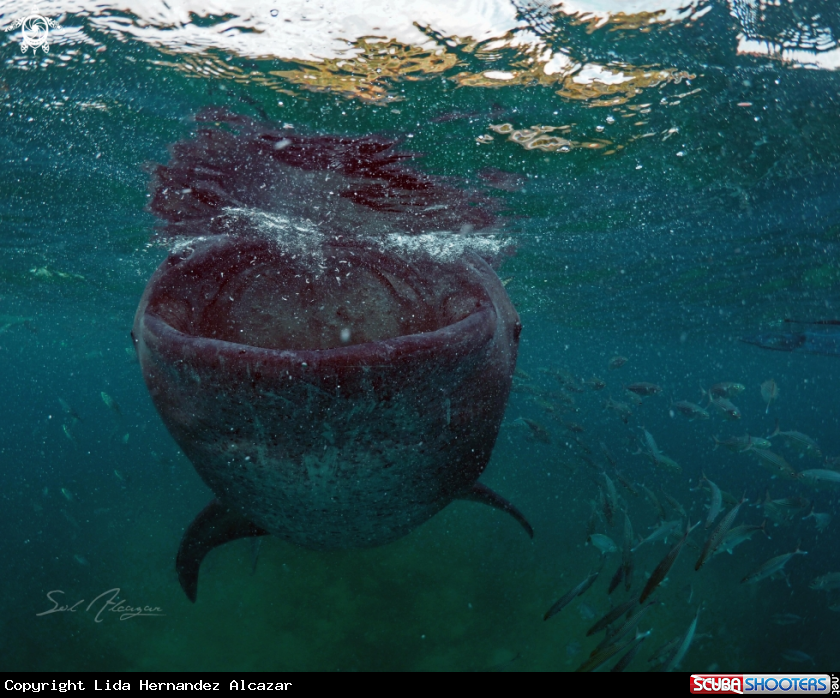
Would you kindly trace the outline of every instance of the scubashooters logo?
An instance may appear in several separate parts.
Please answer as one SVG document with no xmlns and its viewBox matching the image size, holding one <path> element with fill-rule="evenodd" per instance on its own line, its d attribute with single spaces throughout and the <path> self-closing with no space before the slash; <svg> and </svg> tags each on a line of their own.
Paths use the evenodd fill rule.
<svg viewBox="0 0 840 698">
<path fill-rule="evenodd" d="M 712 674 L 693 674 L 690 678 L 690 693 L 695 694 L 775 694 L 788 695 L 827 694 L 831 691 L 832 679 L 829 675 L 809 674 L 784 674 L 762 675 L 752 674 L 734 675 Z"/>
<path fill-rule="evenodd" d="M 49 47 L 48 39 L 50 28 L 56 29 L 60 26 L 55 20 L 43 16 L 39 14 L 33 14 L 21 19 L 16 19 L 11 26 L 5 29 L 6 33 L 14 30 L 20 28 L 22 36 L 21 41 L 21 52 L 26 53 L 29 47 L 33 47 L 33 54 L 36 53 L 38 48 L 42 48 L 44 53 L 49 53 Z"/>
<path fill-rule="evenodd" d="M 692 694 L 710 694 L 714 693 L 725 694 L 743 694 L 743 676 L 739 675 L 692 675 L 690 688 Z"/>
</svg>

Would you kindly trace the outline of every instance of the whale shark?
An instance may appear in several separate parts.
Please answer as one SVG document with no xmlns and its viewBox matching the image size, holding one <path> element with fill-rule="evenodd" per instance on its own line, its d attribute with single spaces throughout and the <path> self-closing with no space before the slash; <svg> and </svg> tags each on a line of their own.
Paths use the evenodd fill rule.
<svg viewBox="0 0 840 698">
<path fill-rule="evenodd" d="M 311 550 L 377 547 L 404 537 L 456 499 L 483 503 L 511 515 L 532 538 L 532 526 L 515 506 L 478 480 L 489 461 L 509 396 L 521 329 L 520 318 L 493 267 L 509 252 L 499 242 L 491 204 L 449 182 L 412 169 L 395 141 L 376 136 L 348 137 L 299 134 L 287 125 L 268 124 L 222 110 L 208 110 L 195 118 L 202 126 L 194 137 L 174 144 L 169 163 L 153 168 L 150 209 L 161 221 L 155 236 L 172 248 L 149 281 L 136 311 L 132 336 L 145 383 L 161 419 L 215 497 L 186 528 L 176 556 L 178 579 L 189 600 L 196 602 L 200 564 L 212 549 L 235 539 L 272 535 Z"/>
</svg>

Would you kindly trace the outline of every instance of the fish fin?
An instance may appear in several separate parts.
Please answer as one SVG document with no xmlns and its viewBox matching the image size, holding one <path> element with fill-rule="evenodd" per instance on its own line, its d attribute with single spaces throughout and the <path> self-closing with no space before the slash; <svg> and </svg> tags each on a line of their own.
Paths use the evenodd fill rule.
<svg viewBox="0 0 840 698">
<path fill-rule="evenodd" d="M 190 601 L 195 602 L 197 597 L 197 588 L 200 565 L 207 553 L 214 548 L 236 539 L 247 537 L 267 535 L 267 532 L 246 519 L 240 514 L 214 499 L 197 516 L 188 527 L 181 541 L 176 559 L 176 567 L 180 584 Z"/>
<path fill-rule="evenodd" d="M 768 539 L 769 540 L 771 540 L 771 536 L 769 534 L 766 529 L 767 520 L 765 517 L 762 524 L 760 529 L 765 535 Z"/>
<path fill-rule="evenodd" d="M 480 483 L 474 483 L 471 488 L 457 497 L 457 499 L 482 503 L 486 504 L 501 511 L 508 513 L 516 519 L 533 540 L 534 534 L 533 529 L 522 513 L 512 504 L 489 488 Z"/>
</svg>

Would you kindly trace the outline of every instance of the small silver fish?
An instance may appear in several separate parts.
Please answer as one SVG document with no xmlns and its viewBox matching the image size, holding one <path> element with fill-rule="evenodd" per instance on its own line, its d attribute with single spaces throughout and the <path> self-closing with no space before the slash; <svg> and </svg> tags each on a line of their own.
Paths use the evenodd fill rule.
<svg viewBox="0 0 840 698">
<path fill-rule="evenodd" d="M 654 542 L 658 540 L 663 540 L 667 542 L 668 537 L 678 534 L 682 529 L 682 520 L 674 520 L 672 521 L 665 521 L 658 526 L 649 536 L 638 543 L 631 551 L 635 551 L 645 543 Z"/>
<path fill-rule="evenodd" d="M 630 645 L 630 649 L 622 656 L 610 670 L 611 673 L 623 672 L 629 665 L 641 649 L 642 643 L 651 633 L 651 630 L 644 633 L 637 632 L 637 634 L 634 640 Z"/>
<path fill-rule="evenodd" d="M 604 409 L 612 409 L 620 417 L 625 424 L 628 423 L 629 419 L 634 416 L 633 410 L 627 403 L 614 401 L 610 396 L 604 404 Z"/>
<path fill-rule="evenodd" d="M 706 391 L 709 395 L 719 397 L 735 397 L 745 390 L 745 385 L 735 382 L 721 382 L 713 385 Z"/>
<path fill-rule="evenodd" d="M 63 398 L 59 397 L 58 396 L 58 400 L 64 412 L 72 419 L 74 423 L 83 421 L 78 414 Z"/>
<path fill-rule="evenodd" d="M 661 386 L 648 382 L 637 382 L 626 386 L 625 389 L 630 392 L 643 397 L 659 394 L 662 390 Z"/>
<path fill-rule="evenodd" d="M 832 470 L 822 469 L 809 469 L 799 473 L 800 477 L 808 481 L 822 483 L 840 484 L 840 472 Z"/>
<path fill-rule="evenodd" d="M 119 406 L 113 398 L 105 392 L 103 390 L 100 394 L 103 401 L 106 406 L 117 414 L 121 416 L 121 411 Z"/>
<path fill-rule="evenodd" d="M 679 665 L 690 647 L 695 635 L 697 625 L 702 607 L 701 605 L 697 610 L 693 620 L 682 639 L 675 654 L 667 664 L 665 670 L 666 672 L 670 672 L 676 669 Z"/>
<path fill-rule="evenodd" d="M 815 660 L 805 652 L 798 650 L 789 649 L 782 653 L 782 656 L 785 660 L 797 663 L 808 663 L 815 664 Z"/>
<path fill-rule="evenodd" d="M 760 525 L 744 525 L 733 528 L 725 535 L 720 545 L 712 556 L 715 556 L 725 552 L 732 555 L 735 548 L 744 542 L 748 541 L 757 531 L 763 531 L 769 540 L 770 538 L 766 531 L 766 520 Z"/>
<path fill-rule="evenodd" d="M 710 491 L 710 500 L 709 509 L 705 525 L 707 529 L 713 524 L 722 509 L 722 495 L 721 491 L 717 485 L 706 477 L 704 472 L 702 475 L 702 480 L 708 484 Z"/>
<path fill-rule="evenodd" d="M 686 525 L 685 533 L 681 540 L 677 543 L 671 549 L 657 566 L 651 574 L 640 596 L 640 603 L 644 602 L 664 580 L 680 553 L 688 538 L 691 533 L 700 523 L 699 520 L 695 525 L 690 527 Z"/>
<path fill-rule="evenodd" d="M 680 502 L 673 497 L 664 490 L 664 488 L 660 488 L 660 492 L 674 511 L 682 518 L 687 518 L 687 513 L 685 509 Z"/>
<path fill-rule="evenodd" d="M 536 440 L 546 444 L 550 444 L 552 443 L 550 435 L 545 426 L 538 422 L 527 418 L 518 418 L 529 427 L 532 435 Z"/>
<path fill-rule="evenodd" d="M 654 493 L 648 488 L 643 484 L 639 486 L 644 490 L 644 491 L 650 501 L 656 510 L 658 514 L 661 521 L 664 521 L 667 517 L 665 510 L 661 503 Z"/>
<path fill-rule="evenodd" d="M 551 413 L 555 412 L 557 408 L 554 404 L 540 397 L 536 397 L 532 400 L 536 405 L 547 412 Z"/>
<path fill-rule="evenodd" d="M 795 551 L 777 556 L 764 563 L 742 579 L 742 583 L 756 583 L 782 570 L 790 559 L 797 555 L 805 555 L 808 551 L 802 551 L 798 546 Z"/>
<path fill-rule="evenodd" d="M 809 588 L 813 590 L 828 591 L 840 589 L 840 571 L 823 575 L 816 578 L 810 583 Z"/>
<path fill-rule="evenodd" d="M 667 470 L 681 473 L 682 467 L 672 459 L 663 453 L 658 447 L 652 435 L 643 427 L 644 441 L 647 448 L 647 454 L 640 449 L 637 453 L 641 453 L 648 456 L 653 461 L 655 465 Z"/>
<path fill-rule="evenodd" d="M 802 475 L 796 472 L 783 456 L 772 451 L 764 449 L 751 449 L 751 452 L 755 454 L 763 462 L 762 464 L 769 468 L 777 474 L 790 478 L 798 478 Z"/>
<path fill-rule="evenodd" d="M 591 654 L 590 658 L 607 647 L 616 643 L 626 635 L 633 631 L 640 621 L 642 617 L 652 605 L 659 604 L 654 599 L 650 599 L 646 603 L 642 603 L 637 609 L 635 613 L 625 620 L 624 623 L 617 628 L 611 628 L 597 647 Z"/>
<path fill-rule="evenodd" d="M 643 404 L 644 398 L 636 393 L 632 392 L 628 390 L 624 390 L 624 395 L 631 405 L 637 407 Z"/>
<path fill-rule="evenodd" d="M 575 598 L 582 594 L 590 588 L 600 574 L 600 569 L 587 577 L 579 584 L 553 604 L 543 617 L 545 621 L 557 614 Z"/>
<path fill-rule="evenodd" d="M 688 401 L 671 402 L 671 415 L 680 414 L 691 420 L 698 419 L 704 420 L 709 419 L 709 414 L 707 410 L 696 404 Z"/>
<path fill-rule="evenodd" d="M 578 606 L 577 610 L 580 617 L 585 621 L 589 621 L 593 620 L 596 616 L 596 611 L 591 605 L 586 602 L 581 602 Z"/>
<path fill-rule="evenodd" d="M 827 528 L 830 523 L 832 516 L 827 513 L 817 513 L 812 505 L 811 512 L 802 519 L 806 520 L 813 517 L 815 525 L 818 532 L 822 532 Z"/>
<path fill-rule="evenodd" d="M 617 466 L 617 459 L 605 443 L 602 441 L 598 443 L 602 452 L 610 465 L 614 468 Z"/>
<path fill-rule="evenodd" d="M 625 591 L 629 591 L 632 585 L 632 581 L 634 568 L 634 563 L 632 553 L 632 548 L 634 537 L 632 524 L 626 512 L 625 511 L 624 532 L 621 563 L 622 576 L 624 580 Z"/>
<path fill-rule="evenodd" d="M 602 473 L 605 483 L 605 515 L 607 519 L 608 525 L 612 526 L 615 512 L 618 510 L 619 504 L 617 491 L 613 482 L 606 472 Z"/>
<path fill-rule="evenodd" d="M 768 489 L 762 505 L 765 515 L 772 520 L 777 525 L 791 523 L 794 517 L 803 510 L 807 509 L 811 504 L 808 500 L 800 496 L 789 497 L 771 500 Z"/>
<path fill-rule="evenodd" d="M 804 622 L 804 618 L 794 613 L 775 613 L 771 618 L 773 623 L 781 626 L 792 625 Z"/>
<path fill-rule="evenodd" d="M 731 420 L 740 420 L 742 415 L 739 408 L 728 399 L 724 397 L 711 397 L 710 402 L 722 415 Z"/>
<path fill-rule="evenodd" d="M 746 499 L 744 494 L 741 501 L 727 513 L 710 535 L 695 565 L 695 571 L 699 571 L 704 564 L 721 544 L 725 536 L 730 529 L 733 523 Z"/>
<path fill-rule="evenodd" d="M 720 445 L 734 453 L 737 453 L 746 451 L 750 449 L 749 437 L 728 437 L 723 439 L 713 436 L 712 439 L 715 444 L 715 451 Z"/>
<path fill-rule="evenodd" d="M 594 533 L 599 521 L 604 521 L 597 504 L 594 500 L 589 500 L 590 510 L 590 516 L 587 524 L 586 533 L 587 538 Z"/>
<path fill-rule="evenodd" d="M 588 537 L 587 542 L 590 543 L 600 551 L 602 555 L 617 552 L 618 548 L 612 539 L 603 534 L 594 533 Z"/>
<path fill-rule="evenodd" d="M 822 453 L 816 441 L 802 432 L 794 431 L 780 431 L 779 422 L 777 418 L 773 433 L 768 435 L 767 439 L 771 439 L 780 436 L 785 439 L 788 443 L 796 446 L 803 450 L 808 454 L 818 458 L 822 457 Z"/>
<path fill-rule="evenodd" d="M 631 482 L 624 476 L 622 472 L 616 469 L 614 472 L 617 480 L 632 496 L 637 497 L 639 496 L 639 492 Z"/>
<path fill-rule="evenodd" d="M 749 441 L 750 448 L 755 449 L 769 449 L 772 447 L 772 443 L 769 440 L 762 437 L 755 437 L 748 434 L 747 437 Z"/>
<path fill-rule="evenodd" d="M 761 395 L 767 406 L 766 411 L 768 415 L 771 404 L 777 399 L 779 390 L 775 380 L 771 378 L 763 382 L 760 386 Z"/>
<path fill-rule="evenodd" d="M 76 437 L 72 433 L 69 426 L 67 424 L 63 424 L 62 427 L 63 432 L 68 439 L 73 443 L 77 443 Z"/>
<path fill-rule="evenodd" d="M 611 358 L 608 363 L 608 369 L 613 370 L 620 368 L 627 363 L 628 359 L 625 357 L 620 355 L 616 355 Z"/>
<path fill-rule="evenodd" d="M 651 665 L 653 669 L 663 666 L 672 658 L 680 645 L 682 641 L 683 637 L 677 637 L 666 642 L 655 650 L 648 661 Z"/>
<path fill-rule="evenodd" d="M 61 494 L 64 496 L 67 501 L 73 501 L 74 499 L 74 495 L 67 489 L 62 487 L 60 490 Z"/>
<path fill-rule="evenodd" d="M 611 658 L 627 649 L 632 650 L 634 646 L 649 636 L 651 631 L 647 631 L 633 639 L 622 643 L 617 641 L 600 650 L 595 652 L 582 664 L 574 671 L 579 672 L 588 672 L 593 671 L 611 659 Z"/>
<path fill-rule="evenodd" d="M 633 608 L 636 604 L 638 600 L 635 596 L 627 601 L 614 608 L 595 623 L 586 633 L 587 637 L 607 628 Z"/>
</svg>

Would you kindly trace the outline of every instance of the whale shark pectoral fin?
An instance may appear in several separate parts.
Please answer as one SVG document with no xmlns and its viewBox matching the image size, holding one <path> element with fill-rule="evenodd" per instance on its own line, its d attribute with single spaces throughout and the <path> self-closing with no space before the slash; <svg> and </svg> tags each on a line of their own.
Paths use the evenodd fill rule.
<svg viewBox="0 0 840 698">
<path fill-rule="evenodd" d="M 200 564 L 210 550 L 233 540 L 248 537 L 267 535 L 268 533 L 243 517 L 240 513 L 215 500 L 206 506 L 191 523 L 184 534 L 180 544 L 176 559 L 176 568 L 181 586 L 191 602 L 196 602 L 198 580 Z"/>
<path fill-rule="evenodd" d="M 471 488 L 464 493 L 455 498 L 459 499 L 483 503 L 502 511 L 508 513 L 516 519 L 533 540 L 534 534 L 533 529 L 523 514 L 512 504 L 492 490 L 481 483 L 474 483 Z"/>
</svg>

